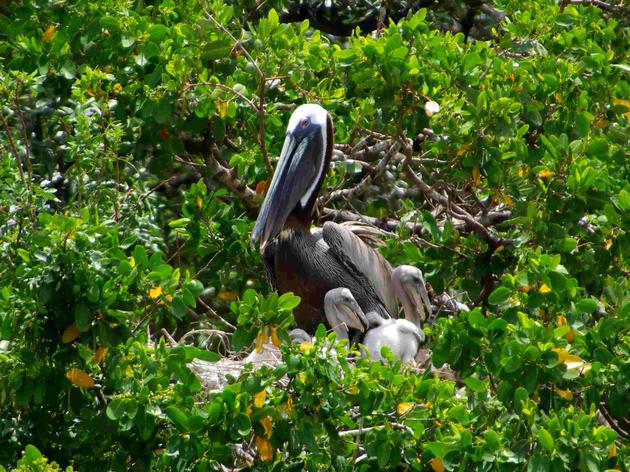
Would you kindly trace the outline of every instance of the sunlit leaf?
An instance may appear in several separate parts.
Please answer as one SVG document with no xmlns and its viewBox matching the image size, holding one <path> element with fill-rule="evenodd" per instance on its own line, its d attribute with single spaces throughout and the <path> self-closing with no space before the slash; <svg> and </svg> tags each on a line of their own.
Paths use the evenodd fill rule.
<svg viewBox="0 0 630 472">
<path fill-rule="evenodd" d="M 271 462 L 273 458 L 273 449 L 270 441 L 266 437 L 256 435 L 256 439 L 255 440 L 256 446 L 259 456 L 263 461 L 267 462 Z"/>
<path fill-rule="evenodd" d="M 157 299 L 163 292 L 162 288 L 158 286 L 159 287 L 152 287 L 149 291 L 149 296 L 153 299 Z"/>
<path fill-rule="evenodd" d="M 80 331 L 76 324 L 74 322 L 67 326 L 62 335 L 62 342 L 65 343 L 69 343 L 73 341 L 79 337 L 80 335 Z"/>
<path fill-rule="evenodd" d="M 66 372 L 66 376 L 71 382 L 73 384 L 79 387 L 87 388 L 91 388 L 95 386 L 95 382 L 93 378 L 89 375 L 83 371 L 77 368 L 72 368 Z"/>
<path fill-rule="evenodd" d="M 254 395 L 254 405 L 258 408 L 262 408 L 264 405 L 265 400 L 266 396 L 266 390 L 262 390 Z"/>
<path fill-rule="evenodd" d="M 405 415 L 406 414 L 414 408 L 415 404 L 414 402 L 403 402 L 398 404 L 396 408 L 396 411 L 399 416 Z"/>
<path fill-rule="evenodd" d="M 441 458 L 437 457 L 433 457 L 429 462 L 430 465 L 432 470 L 436 472 L 444 472 L 445 468 Z"/>
</svg>

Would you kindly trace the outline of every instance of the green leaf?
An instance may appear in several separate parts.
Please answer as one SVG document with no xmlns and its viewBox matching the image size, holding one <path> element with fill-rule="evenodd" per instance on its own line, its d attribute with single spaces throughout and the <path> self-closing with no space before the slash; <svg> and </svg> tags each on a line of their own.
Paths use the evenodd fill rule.
<svg viewBox="0 0 630 472">
<path fill-rule="evenodd" d="M 550 452 L 555 451 L 555 443 L 552 437 L 548 431 L 543 428 L 539 428 L 537 434 L 539 442 L 543 448 Z"/>
<path fill-rule="evenodd" d="M 568 238 L 563 238 L 559 241 L 556 244 L 558 251 L 563 252 L 571 252 L 577 248 L 578 243 L 576 239 L 575 238 L 567 237 Z"/>
<path fill-rule="evenodd" d="M 516 411 L 520 413 L 524 407 L 528 405 L 529 401 L 529 397 L 528 393 L 526 389 L 522 387 L 518 387 L 515 391 L 514 396 L 514 406 Z"/>
<path fill-rule="evenodd" d="M 388 465 L 392 450 L 391 444 L 386 441 L 378 445 L 377 452 L 377 462 L 380 469 L 384 469 Z"/>
<path fill-rule="evenodd" d="M 81 302 L 76 306 L 75 311 L 75 322 L 79 330 L 79 331 L 83 332 L 87 330 L 91 321 L 92 317 L 90 310 L 85 303 Z"/>
<path fill-rule="evenodd" d="M 288 292 L 281 295 L 278 300 L 278 309 L 285 311 L 291 311 L 299 305 L 301 300 L 300 297 L 296 296 L 291 292 Z"/>
<path fill-rule="evenodd" d="M 171 311 L 176 318 L 182 319 L 187 314 L 188 308 L 181 295 L 176 295 L 170 303 L 170 307 Z"/>
<path fill-rule="evenodd" d="M 180 431 L 185 432 L 189 430 L 188 418 L 184 412 L 174 405 L 169 405 L 165 410 L 165 412 L 168 417 L 175 425 Z"/>
<path fill-rule="evenodd" d="M 43 458 L 43 456 L 39 450 L 35 446 L 28 444 L 25 448 L 24 452 L 23 457 L 17 464 L 22 465 L 32 466 L 36 468 L 35 470 L 39 470 L 42 465 L 38 464 Z"/>
<path fill-rule="evenodd" d="M 148 28 L 149 38 L 152 41 L 158 42 L 162 41 L 169 32 L 169 28 L 162 24 L 154 24 Z"/>
<path fill-rule="evenodd" d="M 590 126 L 590 118 L 588 113 L 584 112 L 579 114 L 576 118 L 576 125 L 578 134 L 580 137 L 584 137 L 588 135 L 589 130 Z"/>
<path fill-rule="evenodd" d="M 278 14 L 275 9 L 271 8 L 269 11 L 268 16 L 269 25 L 270 29 L 274 29 L 278 26 L 279 22 L 279 18 Z"/>
<path fill-rule="evenodd" d="M 590 298 L 583 298 L 576 303 L 576 308 L 578 312 L 585 313 L 592 313 L 598 309 L 598 304 L 594 299 Z"/>
<path fill-rule="evenodd" d="M 506 287 L 500 286 L 491 293 L 488 298 L 488 303 L 492 305 L 497 305 L 505 303 L 510 297 L 512 293 L 512 291 Z"/>
<path fill-rule="evenodd" d="M 627 190 L 622 189 L 619 194 L 611 198 L 616 207 L 623 212 L 630 212 L 630 192 L 626 191 Z"/>
<path fill-rule="evenodd" d="M 486 390 L 486 386 L 484 382 L 476 378 L 471 376 L 472 377 L 468 377 L 463 380 L 466 386 L 472 390 L 473 391 L 479 393 L 485 392 Z"/>
<path fill-rule="evenodd" d="M 477 328 L 482 328 L 486 326 L 488 322 L 487 318 L 483 315 L 480 308 L 477 307 L 472 310 L 466 315 L 468 322 L 472 327 Z"/>
<path fill-rule="evenodd" d="M 315 427 L 310 420 L 305 420 L 298 429 L 298 433 L 302 442 L 310 452 L 315 453 L 319 451 L 319 445 L 316 439 L 315 432 Z"/>
<path fill-rule="evenodd" d="M 114 421 L 120 419 L 123 415 L 125 411 L 125 407 L 124 400 L 119 398 L 115 398 L 108 403 L 106 410 L 106 414 L 108 418 Z"/>
<path fill-rule="evenodd" d="M 118 27 L 119 23 L 118 19 L 112 16 L 103 16 L 99 19 L 99 23 L 101 27 L 106 28 L 113 29 Z"/>
<path fill-rule="evenodd" d="M 135 264 L 140 266 L 141 268 L 145 269 L 149 267 L 149 261 L 147 257 L 146 249 L 140 245 L 135 245 L 133 255 Z"/>
<path fill-rule="evenodd" d="M 208 60 L 218 60 L 228 56 L 232 50 L 233 46 L 232 42 L 228 40 L 216 40 L 207 44 L 207 46 L 203 49 L 202 54 L 203 59 Z"/>
</svg>

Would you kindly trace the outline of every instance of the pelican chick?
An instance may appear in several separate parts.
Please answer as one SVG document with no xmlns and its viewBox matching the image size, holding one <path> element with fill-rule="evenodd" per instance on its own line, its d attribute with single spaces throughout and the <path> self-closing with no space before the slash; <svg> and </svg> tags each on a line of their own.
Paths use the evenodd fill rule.
<svg viewBox="0 0 630 472">
<path fill-rule="evenodd" d="M 371 360 L 383 360 L 381 353 L 381 348 L 386 345 L 396 357 L 404 363 L 409 363 L 414 359 L 421 345 L 425 340 L 425 335 L 423 331 L 413 323 L 405 319 L 385 319 L 375 312 L 370 312 L 366 315 L 371 328 L 367 332 L 364 338 L 363 343 Z"/>
<path fill-rule="evenodd" d="M 368 325 L 368 321 L 363 311 L 349 289 L 341 287 L 327 291 L 324 300 L 324 312 L 329 325 L 337 335 L 338 340 L 349 339 L 349 335 L 350 329 L 363 333 Z"/>
<path fill-rule="evenodd" d="M 431 303 L 426 289 L 426 285 L 421 271 L 415 267 L 410 265 L 402 265 L 395 268 L 392 272 L 392 284 L 397 297 L 401 303 L 406 320 L 414 324 L 418 329 L 422 330 L 422 323 L 432 316 L 432 312 Z"/>
</svg>

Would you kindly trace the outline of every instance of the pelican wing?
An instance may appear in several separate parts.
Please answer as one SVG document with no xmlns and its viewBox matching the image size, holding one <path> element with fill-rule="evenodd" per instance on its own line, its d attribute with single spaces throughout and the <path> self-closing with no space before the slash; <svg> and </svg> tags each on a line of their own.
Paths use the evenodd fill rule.
<svg viewBox="0 0 630 472">
<path fill-rule="evenodd" d="M 424 343 L 426 337 L 424 331 L 411 322 L 407 320 L 403 319 L 395 320 L 396 324 L 396 327 L 401 334 L 408 334 L 413 335 L 417 339 L 420 344 Z"/>
<path fill-rule="evenodd" d="M 262 261 L 264 266 L 265 272 L 266 277 L 270 285 L 272 290 L 277 290 L 277 283 L 275 271 L 276 240 L 271 242 L 271 243 L 267 245 L 263 251 L 262 256 Z"/>
<path fill-rule="evenodd" d="M 391 280 L 392 269 L 390 264 L 376 251 L 363 242 L 360 238 L 347 228 L 333 222 L 326 222 L 323 226 L 323 239 L 329 247 L 331 252 L 335 257 L 347 270 L 372 288 L 387 314 L 395 317 L 397 313 L 397 303 Z"/>
</svg>

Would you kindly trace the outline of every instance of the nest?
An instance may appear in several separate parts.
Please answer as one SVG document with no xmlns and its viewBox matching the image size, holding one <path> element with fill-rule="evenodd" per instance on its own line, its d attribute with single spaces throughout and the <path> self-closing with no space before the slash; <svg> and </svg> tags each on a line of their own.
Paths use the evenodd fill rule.
<svg viewBox="0 0 630 472">
<path fill-rule="evenodd" d="M 212 393 L 220 391 L 240 376 L 245 371 L 247 366 L 251 365 L 252 370 L 257 370 L 264 366 L 271 367 L 275 367 L 283 362 L 280 350 L 274 344 L 263 344 L 261 353 L 254 351 L 246 357 L 242 359 L 238 359 L 236 355 L 232 357 L 227 357 L 215 362 L 210 362 L 199 359 L 194 359 L 186 365 L 195 375 L 206 390 Z"/>
</svg>

